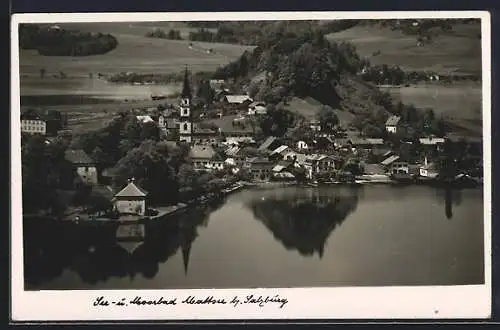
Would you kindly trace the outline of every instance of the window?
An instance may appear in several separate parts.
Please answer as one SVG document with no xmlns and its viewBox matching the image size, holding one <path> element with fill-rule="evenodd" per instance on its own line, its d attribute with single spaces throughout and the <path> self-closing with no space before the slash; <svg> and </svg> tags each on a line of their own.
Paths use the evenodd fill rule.
<svg viewBox="0 0 500 330">
<path fill-rule="evenodd" d="M 183 128 L 184 131 L 188 131 L 188 123 L 184 123 Z"/>
</svg>

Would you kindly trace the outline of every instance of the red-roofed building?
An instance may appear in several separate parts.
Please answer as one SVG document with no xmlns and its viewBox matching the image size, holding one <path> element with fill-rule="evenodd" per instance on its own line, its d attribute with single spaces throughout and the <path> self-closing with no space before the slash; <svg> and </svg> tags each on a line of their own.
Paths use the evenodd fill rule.
<svg viewBox="0 0 500 330">
<path fill-rule="evenodd" d="M 144 215 L 146 210 L 146 198 L 148 193 L 134 183 L 134 179 L 130 179 L 128 185 L 120 191 L 114 196 L 115 206 L 117 210 L 120 214 L 133 214 Z"/>
</svg>

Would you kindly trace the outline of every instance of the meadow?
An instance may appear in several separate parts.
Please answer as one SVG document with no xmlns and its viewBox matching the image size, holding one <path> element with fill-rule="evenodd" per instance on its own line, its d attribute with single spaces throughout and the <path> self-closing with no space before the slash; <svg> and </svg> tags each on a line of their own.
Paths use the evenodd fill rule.
<svg viewBox="0 0 500 330">
<path fill-rule="evenodd" d="M 450 85 L 438 84 L 423 84 L 414 86 L 397 88 L 385 88 L 381 89 L 390 93 L 394 101 L 400 101 L 406 104 L 412 104 L 418 108 L 422 109 L 429 108 L 433 109 L 436 115 L 441 116 L 447 121 L 454 124 L 458 128 L 474 133 L 478 133 L 482 132 L 482 94 L 481 85 L 471 82 L 458 82 Z"/>
<path fill-rule="evenodd" d="M 180 41 L 145 37 L 146 32 L 156 27 L 167 30 L 171 23 L 85 23 L 57 24 L 63 28 L 76 29 L 84 32 L 105 33 L 110 33 L 117 37 L 119 44 L 116 49 L 106 54 L 80 57 L 64 57 L 42 56 L 31 50 L 20 50 L 21 95 L 54 95 L 75 94 L 96 95 L 102 97 L 109 97 L 116 94 L 121 98 L 146 98 L 152 93 L 163 92 L 162 87 L 140 86 L 123 86 L 106 84 L 96 79 L 89 79 L 89 74 L 112 74 L 122 72 L 151 73 L 164 74 L 181 72 L 186 64 L 192 72 L 203 71 L 211 71 L 237 58 L 247 49 L 253 47 L 227 44 L 193 42 L 193 47 L 189 47 L 190 42 L 186 40 Z M 181 30 L 184 35 L 188 33 L 190 28 L 178 26 L 182 23 L 174 23 L 173 27 Z M 41 68 L 46 70 L 45 78 L 41 80 L 40 73 Z M 66 79 L 55 78 L 60 72 L 64 72 Z M 212 49 L 211 54 L 203 50 Z"/>
<path fill-rule="evenodd" d="M 431 43 L 427 43 L 421 46 L 417 46 L 417 37 L 413 35 L 406 35 L 401 32 L 378 26 L 359 25 L 346 30 L 328 35 L 328 39 L 336 42 L 347 41 L 355 45 L 360 55 L 369 59 L 372 64 L 380 65 L 382 64 L 397 65 L 408 71 L 431 71 L 444 74 L 454 73 L 459 74 L 481 74 L 481 41 L 478 37 L 481 32 L 481 26 L 477 24 L 455 24 L 452 31 L 447 32 L 437 31 L 438 35 L 434 37 Z"/>
</svg>

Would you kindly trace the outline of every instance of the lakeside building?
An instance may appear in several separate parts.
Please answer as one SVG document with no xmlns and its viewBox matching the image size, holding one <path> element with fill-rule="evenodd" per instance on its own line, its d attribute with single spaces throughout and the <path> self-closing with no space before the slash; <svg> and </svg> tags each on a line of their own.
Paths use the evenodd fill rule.
<svg viewBox="0 0 500 330">
<path fill-rule="evenodd" d="M 146 200 L 148 193 L 144 190 L 135 185 L 135 178 L 128 179 L 128 185 L 120 191 L 114 196 L 115 207 L 117 211 L 121 214 L 129 214 L 144 215 L 146 211 Z"/>
<path fill-rule="evenodd" d="M 266 158 L 260 157 L 252 157 L 254 158 L 249 158 L 245 160 L 244 167 L 249 170 L 252 175 L 253 179 L 257 181 L 265 181 L 271 179 L 272 175 L 272 170 L 275 166 L 274 162 L 273 162 Z"/>
</svg>

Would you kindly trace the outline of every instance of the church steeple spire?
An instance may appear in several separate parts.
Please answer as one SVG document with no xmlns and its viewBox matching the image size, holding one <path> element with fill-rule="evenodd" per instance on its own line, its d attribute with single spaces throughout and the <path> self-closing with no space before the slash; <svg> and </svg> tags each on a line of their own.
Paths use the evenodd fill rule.
<svg viewBox="0 0 500 330">
<path fill-rule="evenodd" d="M 182 91 L 181 97 L 187 99 L 191 99 L 192 97 L 192 95 L 188 77 L 188 69 L 186 64 Z"/>
</svg>

